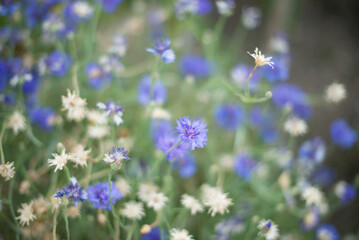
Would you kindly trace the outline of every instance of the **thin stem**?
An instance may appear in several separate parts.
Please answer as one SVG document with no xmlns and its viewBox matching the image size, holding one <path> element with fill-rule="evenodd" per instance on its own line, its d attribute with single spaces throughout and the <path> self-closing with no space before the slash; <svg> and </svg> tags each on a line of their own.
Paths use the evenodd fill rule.
<svg viewBox="0 0 359 240">
<path fill-rule="evenodd" d="M 66 231 L 67 235 L 67 240 L 70 240 L 70 235 L 69 226 L 67 214 L 67 205 L 65 205 L 63 209 L 64 218 L 65 222 Z"/>
<path fill-rule="evenodd" d="M 76 65 L 74 65 L 73 70 L 73 74 L 72 78 L 73 84 L 74 87 L 76 92 L 77 92 L 78 96 L 80 96 L 80 90 L 78 82 L 77 72 L 78 66 Z"/>
<path fill-rule="evenodd" d="M 71 181 L 70 178 L 71 180 L 71 176 L 68 168 L 66 167 L 68 166 L 64 166 L 65 173 L 67 178 L 68 178 L 69 181 Z"/>
<path fill-rule="evenodd" d="M 126 240 L 131 240 L 132 238 L 132 236 L 136 228 L 136 223 L 134 222 L 130 228 L 128 232 Z"/>
<path fill-rule="evenodd" d="M 5 160 L 3 148 L 2 143 L 3 137 L 6 127 L 6 122 L 4 122 L 1 130 L 0 137 L 0 151 L 1 163 L 4 164 L 5 164 Z"/>
<path fill-rule="evenodd" d="M 58 209 L 56 209 L 54 214 L 53 221 L 53 227 L 52 236 L 53 240 L 56 240 L 56 231 L 57 221 Z"/>
<path fill-rule="evenodd" d="M 257 68 L 258 67 L 256 64 L 249 76 L 247 80 L 246 97 L 247 95 L 249 97 L 250 96 L 249 89 L 249 83 L 253 75 L 253 74 Z"/>
<path fill-rule="evenodd" d="M 108 174 L 109 193 L 109 202 L 111 207 L 111 211 L 115 219 L 115 224 L 114 222 L 115 228 L 115 233 L 116 239 L 119 239 L 120 237 L 120 230 L 119 225 L 121 224 L 120 221 L 119 216 L 116 214 L 112 200 L 111 194 L 112 184 L 111 177 L 112 179 L 113 169 L 111 168 L 109 173 Z"/>
<path fill-rule="evenodd" d="M 19 236 L 19 225 L 16 219 L 16 217 L 13 205 L 12 198 L 13 190 L 15 179 L 16 178 L 13 178 L 10 183 L 8 195 L 8 198 L 10 209 L 11 214 L 14 219 L 17 229 L 16 232 L 16 238 L 17 240 L 20 239 Z"/>
</svg>

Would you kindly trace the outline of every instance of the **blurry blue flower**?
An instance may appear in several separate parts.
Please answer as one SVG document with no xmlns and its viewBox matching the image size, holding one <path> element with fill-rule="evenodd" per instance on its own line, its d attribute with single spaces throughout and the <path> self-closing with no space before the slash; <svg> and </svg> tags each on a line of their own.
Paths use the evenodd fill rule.
<svg viewBox="0 0 359 240">
<path fill-rule="evenodd" d="M 174 146 L 179 140 L 178 137 L 167 135 L 167 136 L 160 137 L 156 143 L 156 148 L 162 151 L 162 152 L 166 154 L 167 152 L 166 159 L 166 160 L 171 161 L 174 159 L 182 158 L 190 147 L 184 142 L 182 142 L 169 152 L 170 148 Z"/>
<path fill-rule="evenodd" d="M 160 55 L 162 60 L 163 61 L 167 64 L 171 63 L 175 61 L 176 57 L 173 51 L 170 47 L 171 40 L 170 39 L 166 39 L 163 41 L 157 41 L 155 45 L 155 48 L 147 48 L 146 51 L 151 53 L 154 55 Z"/>
<path fill-rule="evenodd" d="M 58 77 L 60 77 L 65 76 L 72 64 L 72 60 L 70 56 L 67 53 L 59 51 L 53 51 L 45 60 L 45 61 L 51 75 Z"/>
<path fill-rule="evenodd" d="M 40 23 L 44 20 L 51 10 L 55 5 L 64 0 L 40 0 L 42 1 L 34 0 L 25 0 L 24 2 L 23 0 L 25 22 L 27 26 L 31 28 L 35 26 L 36 24 Z"/>
<path fill-rule="evenodd" d="M 250 30 L 254 29 L 259 26 L 261 18 L 261 12 L 259 8 L 255 7 L 243 7 L 242 10 L 242 19 L 241 17 L 242 22 L 245 27 L 246 28 Z"/>
<path fill-rule="evenodd" d="M 8 26 L 5 26 L 0 29 L 0 31 L 1 45 L 6 45 L 4 44 L 9 43 L 13 44 L 21 42 L 23 40 L 23 36 L 24 36 L 22 32 L 16 28 L 12 28 Z"/>
<path fill-rule="evenodd" d="M 336 229 L 333 225 L 327 224 L 321 224 L 317 230 L 316 233 L 316 239 L 319 240 L 339 240 L 340 238 L 340 237 Z"/>
<path fill-rule="evenodd" d="M 56 117 L 55 112 L 53 109 L 45 107 L 39 106 L 38 106 L 29 111 L 29 117 L 31 122 L 37 125 L 42 129 L 46 131 L 51 131 L 55 123 L 55 119 Z"/>
<path fill-rule="evenodd" d="M 105 104 L 101 102 L 97 103 L 98 110 L 99 109 L 104 110 L 105 115 L 108 116 L 113 116 L 114 121 L 117 126 L 121 124 L 123 122 L 122 118 L 123 114 L 123 108 L 119 103 L 115 104 L 113 100 L 110 100 Z"/>
<path fill-rule="evenodd" d="M 276 66 L 274 69 L 268 66 L 264 68 L 264 74 L 267 80 L 272 83 L 279 81 L 284 81 L 288 80 L 289 76 L 289 60 L 287 57 L 283 56 L 274 56 L 272 59 L 273 62 L 275 62 Z"/>
<path fill-rule="evenodd" d="M 299 160 L 304 163 L 311 163 L 316 165 L 322 163 L 324 159 L 326 151 L 326 148 L 323 140 L 319 137 L 316 137 L 311 140 L 304 142 L 299 149 L 298 153 L 299 157 Z"/>
<path fill-rule="evenodd" d="M 117 147 L 113 147 L 112 152 L 105 154 L 105 156 L 104 161 L 107 163 L 114 163 L 119 167 L 123 166 L 122 165 L 122 161 L 125 160 L 127 161 L 131 159 L 127 156 L 125 155 L 129 152 L 124 150 L 126 149 L 120 147 L 116 148 Z"/>
<path fill-rule="evenodd" d="M 165 239 L 165 233 L 161 234 L 160 228 L 158 227 L 151 227 L 151 228 L 150 232 L 143 234 L 141 234 L 141 240 L 161 240 Z"/>
<path fill-rule="evenodd" d="M 154 82 L 151 90 L 151 87 L 152 81 L 150 76 L 146 75 L 144 75 L 141 80 L 140 84 L 138 88 L 138 100 L 140 104 L 145 105 L 152 101 L 153 101 L 158 104 L 162 104 L 166 102 L 167 94 L 167 90 L 163 83 L 159 81 Z"/>
<path fill-rule="evenodd" d="M 112 39 L 112 44 L 109 51 L 110 53 L 119 56 L 117 57 L 122 57 L 126 54 L 127 48 L 128 43 L 126 38 L 123 35 L 119 34 L 115 34 Z"/>
<path fill-rule="evenodd" d="M 275 105 L 276 105 L 283 108 L 286 107 L 291 107 L 292 111 L 299 117 L 304 119 L 308 119 L 311 115 L 312 113 L 312 109 L 307 98 L 307 95 L 302 89 L 295 85 L 289 84 L 277 84 L 277 85 L 273 87 L 272 92 L 273 96 L 272 99 Z"/>
<path fill-rule="evenodd" d="M 98 90 L 104 87 L 104 86 L 112 81 L 112 75 L 108 73 L 105 73 L 102 67 L 98 64 L 94 62 L 90 62 L 92 63 L 87 64 L 85 71 L 88 78 L 89 84 L 91 87 L 97 90 Z"/>
<path fill-rule="evenodd" d="M 215 225 L 215 229 L 218 235 L 222 236 L 227 236 L 232 234 L 235 235 L 240 233 L 245 229 L 245 225 L 242 218 L 239 216 L 234 216 L 234 217 L 224 220 Z M 219 238 L 217 239 L 221 239 L 223 238 Z"/>
<path fill-rule="evenodd" d="M 343 181 L 338 182 L 335 187 L 335 192 L 336 194 L 339 198 L 342 204 L 346 204 L 353 200 L 356 197 L 357 193 L 356 187 Z"/>
<path fill-rule="evenodd" d="M 180 139 L 184 142 L 189 143 L 191 146 L 191 150 L 193 150 L 196 148 L 203 148 L 205 144 L 206 146 L 207 137 L 207 133 L 208 129 L 206 129 L 206 124 L 199 120 L 194 120 L 192 123 L 190 120 L 187 116 L 185 116 L 179 120 L 176 121 L 178 125 L 177 125 L 176 129 Z"/>
<path fill-rule="evenodd" d="M 153 140 L 153 141 L 157 142 L 160 138 L 162 138 L 166 136 L 174 136 L 175 132 L 174 130 L 171 122 L 167 120 L 159 119 L 152 119 L 150 126 L 150 135 Z"/>
<path fill-rule="evenodd" d="M 179 69 L 182 75 L 185 76 L 191 76 L 198 79 L 199 78 L 204 78 L 209 77 L 212 71 L 211 66 L 211 64 L 206 59 L 199 55 L 193 54 L 187 54 L 182 57 L 179 61 Z"/>
<path fill-rule="evenodd" d="M 177 158 L 176 159 L 172 164 L 172 168 L 178 171 L 179 175 L 183 178 L 187 178 L 191 177 L 196 173 L 197 169 L 196 161 L 194 156 L 192 154 L 188 153 L 186 153 L 183 157 Z"/>
<path fill-rule="evenodd" d="M 214 115 L 216 122 L 219 126 L 231 131 L 235 131 L 239 125 L 243 122 L 244 114 L 244 112 L 240 105 L 232 103 L 228 103 L 217 106 L 214 112 Z"/>
<path fill-rule="evenodd" d="M 15 104 L 15 94 L 13 93 L 9 94 L 8 94 L 1 96 L 3 97 L 0 97 L 3 103 L 5 103 L 7 105 L 14 106 Z"/>
<path fill-rule="evenodd" d="M 335 169 L 322 165 L 315 169 L 310 178 L 313 185 L 326 187 L 329 186 L 334 183 L 336 177 L 336 173 Z"/>
<path fill-rule="evenodd" d="M 313 229 L 318 225 L 320 218 L 319 210 L 315 207 L 314 206 L 308 209 L 308 210 L 303 217 L 301 224 L 301 228 L 305 231 L 309 231 Z"/>
<path fill-rule="evenodd" d="M 72 1 L 68 2 L 64 9 L 64 15 L 66 20 L 74 24 L 77 24 L 81 22 L 85 22 L 91 19 L 93 15 L 94 11 L 93 7 L 86 1 L 78 0 L 76 1 Z"/>
<path fill-rule="evenodd" d="M 85 199 L 87 199 L 87 194 L 78 183 L 76 178 L 75 177 L 71 177 L 70 180 L 71 180 L 71 184 L 57 191 L 54 197 L 60 198 L 64 197 L 66 198 L 74 201 L 75 206 L 77 206 L 79 201 L 84 202 Z"/>
<path fill-rule="evenodd" d="M 23 93 L 26 95 L 31 95 L 37 93 L 37 91 L 39 88 L 40 83 L 40 79 L 37 71 L 36 70 L 32 70 L 32 71 L 26 74 L 27 77 L 24 82 L 22 86 Z"/>
<path fill-rule="evenodd" d="M 19 9 L 20 5 L 20 3 L 15 2 L 12 0 L 4 0 L 1 2 L 0 11 L 0 16 L 12 15 L 14 13 Z"/>
<path fill-rule="evenodd" d="M 111 210 L 111 207 L 109 199 L 109 183 L 107 182 L 101 183 L 101 182 L 94 185 L 92 185 L 88 186 L 87 192 L 88 196 L 88 201 L 92 203 L 94 208 L 98 208 L 102 209 Z M 112 182 L 111 187 L 111 199 L 113 204 L 117 204 L 115 203 L 122 198 L 122 194 L 118 188 L 116 187 L 115 183 Z"/>
<path fill-rule="evenodd" d="M 234 170 L 237 175 L 243 179 L 247 181 L 251 178 L 253 172 L 257 166 L 257 162 L 245 152 L 241 152 L 236 156 L 234 166 Z"/>
<path fill-rule="evenodd" d="M 283 32 L 282 31 L 278 31 L 272 39 L 271 37 L 269 44 L 270 44 L 270 48 L 276 53 L 281 54 L 288 54 L 289 52 L 289 43 L 287 35 Z"/>
<path fill-rule="evenodd" d="M 69 38 L 74 32 L 75 30 L 74 26 L 71 24 L 66 24 L 57 14 L 51 13 L 44 19 L 42 26 L 42 38 L 47 41 L 52 42 L 56 40 L 56 38 L 65 39 Z"/>
<path fill-rule="evenodd" d="M 339 146 L 344 149 L 348 149 L 352 147 L 356 141 L 357 139 L 357 135 L 356 133 L 349 125 L 344 119 L 337 119 L 331 124 L 330 129 L 330 133 L 332 141 Z"/>
<path fill-rule="evenodd" d="M 251 109 L 250 116 L 250 122 L 255 128 L 258 132 L 259 136 L 263 142 L 267 143 L 268 144 L 272 144 L 276 142 L 278 138 L 278 131 L 276 123 L 275 124 L 274 114 L 258 107 Z"/>
<path fill-rule="evenodd" d="M 175 4 L 175 10 L 177 18 L 181 19 L 187 14 L 192 14 L 203 15 L 207 14 L 211 12 L 213 8 L 213 4 L 208 0 L 177 0 Z"/>
<path fill-rule="evenodd" d="M 247 80 L 253 68 L 252 66 L 245 64 L 239 63 L 232 69 L 231 74 L 232 81 L 240 87 L 242 88 L 246 88 L 247 86 Z M 250 81 L 249 86 L 250 89 L 256 89 L 259 84 L 263 74 L 261 69 L 257 69 L 254 73 Z"/>
<path fill-rule="evenodd" d="M 100 3 L 102 8 L 105 12 L 110 13 L 114 12 L 117 8 L 122 2 L 124 0 L 96 0 L 96 2 Z"/>
</svg>

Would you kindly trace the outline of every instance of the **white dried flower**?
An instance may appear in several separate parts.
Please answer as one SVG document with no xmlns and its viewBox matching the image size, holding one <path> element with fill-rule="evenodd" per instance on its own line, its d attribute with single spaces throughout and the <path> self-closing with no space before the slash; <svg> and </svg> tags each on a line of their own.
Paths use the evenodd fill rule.
<svg viewBox="0 0 359 240">
<path fill-rule="evenodd" d="M 21 208 L 18 209 L 18 211 L 20 214 L 17 218 L 22 226 L 29 225 L 29 222 L 35 219 L 36 219 L 36 217 L 33 213 L 33 210 L 32 203 L 28 204 L 25 203 L 21 204 Z"/>
<path fill-rule="evenodd" d="M 86 114 L 86 116 L 91 125 L 102 125 L 107 124 L 108 120 L 100 111 L 96 110 L 88 110 Z"/>
<path fill-rule="evenodd" d="M 259 231 L 259 235 L 266 238 L 266 240 L 274 240 L 278 238 L 279 236 L 278 226 L 270 220 L 265 220 L 263 219 L 259 222 L 258 227 Z"/>
<path fill-rule="evenodd" d="M 121 177 L 115 182 L 116 187 L 121 191 L 123 197 L 127 196 L 131 191 L 131 187 L 126 179 L 125 179 Z"/>
<path fill-rule="evenodd" d="M 225 213 L 229 212 L 228 207 L 232 205 L 233 205 L 232 199 L 228 197 L 228 193 L 224 193 L 219 189 L 208 186 L 208 187 L 203 190 L 203 194 L 202 199 L 204 205 L 208 207 L 209 207 L 209 209 L 208 213 L 212 213 L 211 214 L 212 217 L 216 215 L 218 213 L 222 215 Z"/>
<path fill-rule="evenodd" d="M 257 48 L 253 51 L 255 52 L 252 54 L 248 52 L 247 53 L 255 59 L 255 63 L 257 67 L 263 66 L 265 65 L 269 65 L 273 70 L 274 68 L 274 62 L 271 62 L 272 57 L 265 57 L 265 55 L 262 55 L 261 51 Z"/>
<path fill-rule="evenodd" d="M 145 215 L 143 205 L 141 202 L 129 201 L 131 202 L 127 202 L 122 210 L 120 210 L 120 214 L 130 219 L 135 220 L 141 220 Z"/>
<path fill-rule="evenodd" d="M 306 205 L 310 206 L 313 205 L 320 206 L 324 201 L 324 196 L 322 192 L 317 188 L 312 186 L 309 186 L 304 189 L 301 195 L 304 200 L 306 201 Z"/>
<path fill-rule="evenodd" d="M 295 136 L 294 137 L 303 135 L 307 133 L 308 129 L 307 123 L 302 119 L 292 116 L 285 121 L 284 126 L 284 130 L 290 134 L 291 136 Z"/>
<path fill-rule="evenodd" d="M 7 162 L 5 163 L 0 165 L 0 174 L 4 179 L 5 177 L 5 181 L 9 181 L 12 177 L 13 178 L 15 173 L 14 162 Z"/>
<path fill-rule="evenodd" d="M 170 240 L 193 240 L 192 236 L 191 234 L 190 236 L 188 231 L 184 229 L 180 230 L 180 229 L 173 228 L 172 230 L 171 228 L 170 235 Z"/>
<path fill-rule="evenodd" d="M 81 18 L 87 18 L 91 16 L 93 14 L 94 10 L 92 6 L 85 1 L 76 1 L 73 6 L 73 10 L 76 15 Z"/>
<path fill-rule="evenodd" d="M 96 125 L 94 126 L 89 126 L 88 129 L 88 136 L 91 138 L 97 139 L 101 139 L 110 134 L 110 128 L 108 126 L 104 125 Z"/>
<path fill-rule="evenodd" d="M 160 193 L 153 193 L 148 196 L 148 198 L 147 202 L 146 202 L 148 206 L 153 208 L 155 211 L 159 211 L 160 210 L 164 207 L 166 202 L 168 201 L 168 197 L 166 197 L 163 193 L 159 192 Z"/>
<path fill-rule="evenodd" d="M 344 85 L 339 83 L 331 83 L 326 89 L 325 95 L 325 99 L 329 102 L 335 103 L 339 103 L 341 101 L 346 98 L 346 90 Z"/>
<path fill-rule="evenodd" d="M 191 215 L 194 215 L 199 212 L 203 212 L 203 207 L 202 205 L 198 200 L 191 196 L 186 194 L 183 194 L 182 196 L 181 203 L 184 207 L 191 210 Z"/>
<path fill-rule="evenodd" d="M 13 130 L 16 135 L 19 131 L 24 131 L 26 126 L 26 121 L 25 117 L 20 113 L 21 112 L 15 111 L 10 117 L 8 121 L 7 126 Z"/>
<path fill-rule="evenodd" d="M 148 201 L 149 195 L 150 195 L 157 192 L 159 188 L 151 182 L 146 182 L 148 183 L 142 183 L 139 185 L 139 189 L 138 196 L 139 197 L 141 201 L 146 202 Z"/>
<path fill-rule="evenodd" d="M 67 91 L 67 96 L 62 96 L 62 101 L 63 109 L 61 110 L 67 111 L 67 119 L 69 120 L 73 120 L 77 122 L 81 121 L 85 116 L 86 110 L 85 108 L 86 104 L 86 100 L 81 98 L 73 91 L 73 94 L 68 88 Z"/>
<path fill-rule="evenodd" d="M 72 150 L 72 156 L 73 156 L 70 160 L 76 164 L 76 165 L 80 165 L 82 167 L 87 166 L 87 161 L 89 158 L 89 154 L 91 151 L 91 149 L 85 150 L 85 147 L 81 144 L 77 144 Z"/>
<path fill-rule="evenodd" d="M 55 171 L 54 169 L 55 173 L 58 169 L 60 170 L 64 169 L 63 168 L 72 157 L 71 155 L 67 154 L 66 155 L 65 149 L 63 149 L 61 155 L 59 155 L 56 153 L 52 154 L 54 158 L 55 159 L 48 159 L 49 166 L 56 166 Z"/>
</svg>

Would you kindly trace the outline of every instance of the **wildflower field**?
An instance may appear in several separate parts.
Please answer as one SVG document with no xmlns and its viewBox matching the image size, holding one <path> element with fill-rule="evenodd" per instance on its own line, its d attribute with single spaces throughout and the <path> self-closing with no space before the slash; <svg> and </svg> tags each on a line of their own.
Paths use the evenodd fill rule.
<svg viewBox="0 0 359 240">
<path fill-rule="evenodd" d="M 233 0 L 2 0 L 0 6 L 0 239 L 68 239 L 175 240 L 277 240 L 352 240 L 359 239 L 359 218 L 357 192 L 359 185 L 358 164 L 351 166 L 345 163 L 347 157 L 358 149 L 358 123 L 340 115 L 326 114 L 325 108 L 335 112 L 354 95 L 341 79 L 333 75 L 329 84 L 313 93 L 291 81 L 292 53 L 291 37 L 298 15 L 288 12 L 292 19 L 266 32 L 262 24 L 280 18 L 272 12 L 286 0 L 249 1 L 249 5 Z M 324 134 L 312 124 L 318 114 L 328 123 Z M 355 174 L 346 175 L 339 171 L 341 165 L 352 168 Z M 342 209 L 347 209 L 354 217 L 346 217 Z M 334 166 L 329 160 L 339 155 L 335 162 Z M 297 0 L 290 0 L 295 10 Z M 359 111 L 354 104 L 351 112 Z M 301 71 L 320 71 L 314 68 Z"/>
</svg>

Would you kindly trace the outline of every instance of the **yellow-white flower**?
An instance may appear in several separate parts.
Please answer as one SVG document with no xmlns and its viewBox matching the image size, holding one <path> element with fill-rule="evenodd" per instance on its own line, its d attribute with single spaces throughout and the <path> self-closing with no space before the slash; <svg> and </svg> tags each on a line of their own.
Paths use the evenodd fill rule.
<svg viewBox="0 0 359 240">
<path fill-rule="evenodd" d="M 16 217 L 20 222 L 20 223 L 22 226 L 29 225 L 29 222 L 35 219 L 36 219 L 36 217 L 33 213 L 33 210 L 32 203 L 28 204 L 25 203 L 21 204 L 21 208 L 18 209 L 18 212 L 21 214 L 17 217 Z"/>
<path fill-rule="evenodd" d="M 165 205 L 165 204 L 168 200 L 168 199 L 163 193 L 159 192 L 157 193 L 153 193 L 148 196 L 147 205 L 152 208 L 156 211 L 158 211 L 162 209 Z"/>
<path fill-rule="evenodd" d="M 335 103 L 339 103 L 341 101 L 346 98 L 346 90 L 344 85 L 339 83 L 332 83 L 326 88 L 325 95 L 325 99 L 329 102 Z"/>
<path fill-rule="evenodd" d="M 20 113 L 21 112 L 15 111 L 10 117 L 8 121 L 7 126 L 13 130 L 15 134 L 16 134 L 21 131 L 24 131 L 26 126 L 26 121 L 25 117 Z"/>
<path fill-rule="evenodd" d="M 131 202 L 127 202 L 122 210 L 120 210 L 120 214 L 130 219 L 135 220 L 141 220 L 144 216 L 145 215 L 143 205 L 141 202 L 129 201 Z"/>
<path fill-rule="evenodd" d="M 317 188 L 312 186 L 308 187 L 306 187 L 303 191 L 301 195 L 304 200 L 306 201 L 306 205 L 310 205 L 309 206 L 314 204 L 314 205 L 318 206 L 323 202 L 324 196 L 322 192 Z"/>
<path fill-rule="evenodd" d="M 87 161 L 89 158 L 89 154 L 91 151 L 91 149 L 85 150 L 85 148 L 83 145 L 79 144 L 72 149 L 72 155 L 73 157 L 69 159 L 77 165 L 79 165 L 82 167 L 87 166 Z"/>
<path fill-rule="evenodd" d="M 198 212 L 203 212 L 203 207 L 201 203 L 198 200 L 191 196 L 186 194 L 183 194 L 182 196 L 181 203 L 184 207 L 191 210 L 191 215 L 195 215 Z"/>
<path fill-rule="evenodd" d="M 62 100 L 63 110 L 67 110 L 67 119 L 69 120 L 73 120 L 77 122 L 81 121 L 85 116 L 86 110 L 85 108 L 86 104 L 86 100 L 83 99 L 78 96 L 75 92 L 75 90 L 72 94 L 71 92 L 68 88 L 67 91 L 67 96 L 62 96 Z"/>
<path fill-rule="evenodd" d="M 255 63 L 257 67 L 264 66 L 264 65 L 268 65 L 273 69 L 274 69 L 273 64 L 274 66 L 274 62 L 271 62 L 272 57 L 265 57 L 265 55 L 262 55 L 261 51 L 256 48 L 255 49 L 253 54 L 249 53 L 251 52 L 246 52 L 255 59 Z"/>
<path fill-rule="evenodd" d="M 72 157 L 71 155 L 67 154 L 66 155 L 65 149 L 63 149 L 61 155 L 59 155 L 56 153 L 52 154 L 54 158 L 55 159 L 48 159 L 49 166 L 56 166 L 55 171 L 54 169 L 55 173 L 58 169 L 60 170 L 64 169 L 63 168 Z"/>
<path fill-rule="evenodd" d="M 148 201 L 149 195 L 150 195 L 157 192 L 159 188 L 151 182 L 147 182 L 145 183 L 141 183 L 139 186 L 138 197 L 139 197 L 141 201 L 146 202 Z"/>
<path fill-rule="evenodd" d="M 278 227 L 275 223 L 270 220 L 265 220 L 263 219 L 259 222 L 258 227 L 259 231 L 259 235 L 266 238 L 266 240 L 274 240 L 278 238 L 279 236 L 279 232 Z"/>
<path fill-rule="evenodd" d="M 192 236 L 191 234 L 190 236 L 188 231 L 184 229 L 180 230 L 180 229 L 173 228 L 172 230 L 171 228 L 170 235 L 170 240 L 193 240 Z"/>
<path fill-rule="evenodd" d="M 224 193 L 218 188 L 206 185 L 203 187 L 202 200 L 202 201 L 205 206 L 209 207 L 209 209 L 208 213 L 210 213 L 212 217 L 214 216 L 218 213 L 222 215 L 225 213 L 229 212 L 228 207 L 232 205 L 233 205 L 232 199 L 228 197 L 228 193 Z"/>
<path fill-rule="evenodd" d="M 13 177 L 15 173 L 14 162 L 7 162 L 5 163 L 0 165 L 0 174 L 4 179 L 5 177 L 5 181 L 9 181 Z"/>
<path fill-rule="evenodd" d="M 126 179 L 125 179 L 121 177 L 115 182 L 116 187 L 121 191 L 123 197 L 127 196 L 131 191 L 131 187 Z"/>
<path fill-rule="evenodd" d="M 302 119 L 293 116 L 291 117 L 285 121 L 284 126 L 284 130 L 293 136 L 300 136 L 306 134 L 308 130 L 308 127 L 305 121 Z"/>
<path fill-rule="evenodd" d="M 110 134 L 110 128 L 108 126 L 104 125 L 95 125 L 93 126 L 89 126 L 88 128 L 88 132 L 87 132 L 89 137 L 92 138 L 97 139 L 101 139 Z"/>
</svg>

